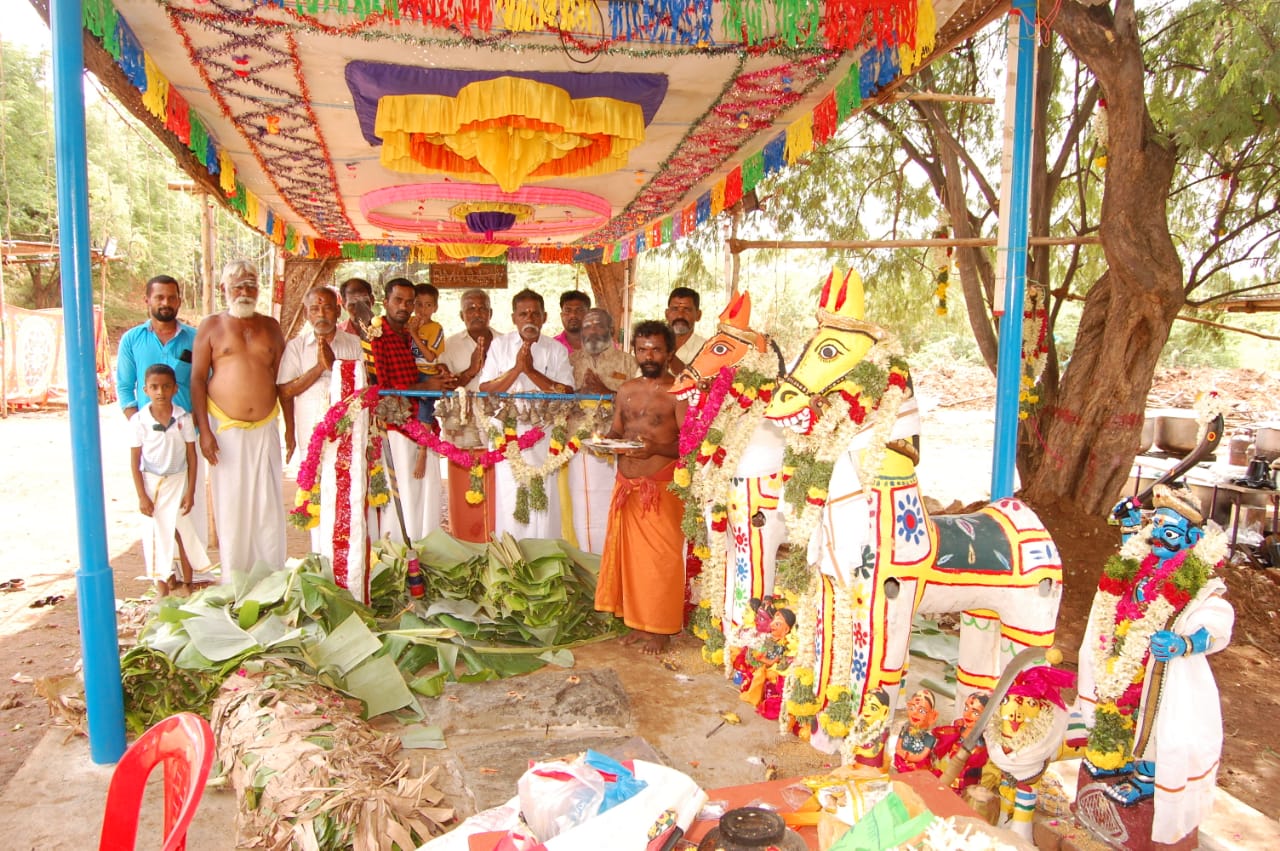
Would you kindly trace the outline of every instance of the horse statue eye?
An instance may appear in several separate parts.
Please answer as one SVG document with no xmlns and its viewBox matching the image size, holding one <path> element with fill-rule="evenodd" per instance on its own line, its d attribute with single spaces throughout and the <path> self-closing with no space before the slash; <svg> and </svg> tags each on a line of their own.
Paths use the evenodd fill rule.
<svg viewBox="0 0 1280 851">
<path fill-rule="evenodd" d="M 712 353 L 720 356 L 727 354 L 730 350 L 728 345 L 722 342 L 716 344 L 711 348 Z"/>
<path fill-rule="evenodd" d="M 823 360 L 832 360 L 839 356 L 841 350 L 833 343 L 826 343 L 818 349 L 817 353 Z"/>
</svg>

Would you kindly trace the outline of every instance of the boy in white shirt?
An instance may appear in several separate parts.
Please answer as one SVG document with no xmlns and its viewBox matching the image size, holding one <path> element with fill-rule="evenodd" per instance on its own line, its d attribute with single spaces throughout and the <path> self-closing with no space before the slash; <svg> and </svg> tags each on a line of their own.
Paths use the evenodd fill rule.
<svg viewBox="0 0 1280 851">
<path fill-rule="evenodd" d="M 158 597 L 187 590 L 192 580 L 192 568 L 203 572 L 209 568 L 209 560 L 189 516 L 194 500 L 197 434 L 189 413 L 172 402 L 177 390 L 176 374 L 169 365 L 156 363 L 146 369 L 143 388 L 151 404 L 139 408 L 132 418 L 131 465 L 140 511 L 144 517 L 142 539 L 147 576 L 153 581 Z M 175 533 L 182 539 L 182 577 L 174 578 L 170 570 L 174 557 Z"/>
</svg>

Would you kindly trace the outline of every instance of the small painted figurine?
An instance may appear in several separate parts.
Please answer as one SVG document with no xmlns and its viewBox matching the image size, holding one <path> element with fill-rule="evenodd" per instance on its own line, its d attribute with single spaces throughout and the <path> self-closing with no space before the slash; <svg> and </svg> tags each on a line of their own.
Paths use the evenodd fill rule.
<svg viewBox="0 0 1280 851">
<path fill-rule="evenodd" d="M 790 664 L 789 636 L 795 625 L 796 619 L 794 612 L 786 608 L 778 608 L 774 613 L 769 625 L 769 636 L 757 650 L 748 651 L 748 657 L 754 670 L 749 682 L 741 694 L 741 699 L 753 705 L 759 714 L 770 720 L 776 720 L 780 712 L 783 689 L 783 680 L 780 675 Z"/>
<path fill-rule="evenodd" d="M 1038 795 L 1036 787 L 1049 762 L 1058 758 L 1063 750 L 1070 715 L 1060 691 L 1075 685 L 1075 676 L 1069 672 L 1047 666 L 1038 666 L 1021 672 L 1000 702 L 998 715 L 993 715 L 984 734 L 990 760 L 1002 773 L 1000 787 L 1001 824 L 1028 840 L 1032 838 L 1034 812 Z"/>
<path fill-rule="evenodd" d="M 886 771 L 887 750 L 885 744 L 890 716 L 890 699 L 888 693 L 882 688 L 868 690 L 863 700 L 859 715 L 846 741 L 853 742 L 851 749 L 852 761 L 855 765 L 869 767 L 882 771 Z"/>
<path fill-rule="evenodd" d="M 937 740 L 931 731 L 937 720 L 936 699 L 933 693 L 927 689 L 920 689 L 911 696 L 906 705 L 906 709 L 908 720 L 899 734 L 894 756 L 894 767 L 897 772 L 902 773 L 929 768 Z"/>
<path fill-rule="evenodd" d="M 970 734 L 990 699 L 989 692 L 973 692 L 965 699 L 962 714 L 950 724 L 937 726 L 931 731 L 937 741 L 933 749 L 931 770 L 936 776 L 941 776 L 948 760 L 959 748 L 964 737 Z M 981 782 L 983 770 L 988 760 L 987 747 L 980 742 L 970 754 L 961 772 L 951 787 L 957 792 Z"/>
</svg>

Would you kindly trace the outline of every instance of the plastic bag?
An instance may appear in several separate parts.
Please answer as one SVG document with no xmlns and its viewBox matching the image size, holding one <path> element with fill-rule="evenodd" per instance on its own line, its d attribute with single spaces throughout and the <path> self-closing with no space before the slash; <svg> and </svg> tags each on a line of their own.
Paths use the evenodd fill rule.
<svg viewBox="0 0 1280 851">
<path fill-rule="evenodd" d="M 599 812 L 603 813 L 630 798 L 646 787 L 646 783 L 636 778 L 632 771 L 616 759 L 589 749 L 585 755 L 585 762 L 599 772 L 603 777 L 605 784 L 604 798 Z"/>
<path fill-rule="evenodd" d="M 518 793 L 523 819 L 539 841 L 544 842 L 588 820 L 598 813 L 604 798 L 605 782 L 603 777 L 581 757 L 571 762 L 559 761 L 535 763 L 518 780 Z"/>
</svg>

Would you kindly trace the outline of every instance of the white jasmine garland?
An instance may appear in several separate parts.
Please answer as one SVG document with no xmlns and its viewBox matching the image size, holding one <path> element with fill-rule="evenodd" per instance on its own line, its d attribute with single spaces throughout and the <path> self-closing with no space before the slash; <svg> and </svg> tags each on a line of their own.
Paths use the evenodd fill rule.
<svg viewBox="0 0 1280 851">
<path fill-rule="evenodd" d="M 1216 417 L 1220 416 L 1224 417 L 1234 409 L 1228 400 L 1215 391 L 1208 391 L 1198 395 L 1194 405 L 1198 427 L 1197 436 L 1197 443 L 1204 439 L 1208 431 L 1208 427 Z M 1212 564 L 1216 562 L 1208 562 Z"/>
</svg>

